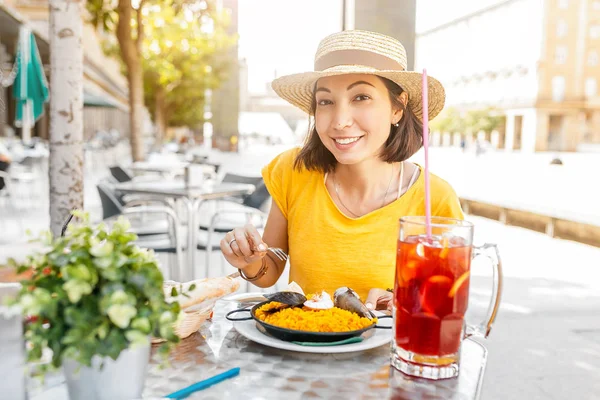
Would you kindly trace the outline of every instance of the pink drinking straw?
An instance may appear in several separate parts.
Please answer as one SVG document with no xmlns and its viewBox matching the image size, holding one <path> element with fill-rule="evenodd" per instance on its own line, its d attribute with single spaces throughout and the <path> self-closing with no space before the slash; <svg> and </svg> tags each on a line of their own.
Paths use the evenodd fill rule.
<svg viewBox="0 0 600 400">
<path fill-rule="evenodd" d="M 426 229 L 427 239 L 430 240 L 432 235 L 431 224 L 431 202 L 429 178 L 428 138 L 428 91 L 427 74 L 426 69 L 423 69 L 422 80 L 422 90 L 423 112 L 422 116 L 423 126 L 423 141 L 425 161 L 425 174 L 424 178 L 425 182 L 425 203 L 426 225 Z"/>
</svg>

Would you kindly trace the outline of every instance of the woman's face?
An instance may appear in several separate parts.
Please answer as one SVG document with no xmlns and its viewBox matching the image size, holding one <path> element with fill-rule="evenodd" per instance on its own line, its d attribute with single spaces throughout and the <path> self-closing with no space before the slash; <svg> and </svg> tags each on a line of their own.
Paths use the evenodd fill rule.
<svg viewBox="0 0 600 400">
<path fill-rule="evenodd" d="M 397 123 L 402 115 L 402 110 L 393 110 L 388 91 L 382 80 L 373 75 L 363 74 L 349 74 L 345 75 L 327 77 L 319 79 L 316 86 L 315 97 L 316 102 L 315 119 L 316 130 L 322 142 L 341 164 L 356 164 L 368 159 L 378 158 L 390 132 L 391 125 Z"/>
</svg>

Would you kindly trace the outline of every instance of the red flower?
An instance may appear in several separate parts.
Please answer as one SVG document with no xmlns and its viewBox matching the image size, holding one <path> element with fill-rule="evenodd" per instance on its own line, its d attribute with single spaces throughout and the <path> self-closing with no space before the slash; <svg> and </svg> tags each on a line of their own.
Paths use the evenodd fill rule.
<svg viewBox="0 0 600 400">
<path fill-rule="evenodd" d="M 46 266 L 48 267 L 45 267 L 42 271 L 43 274 L 46 275 L 50 275 L 52 271 L 50 267 Z"/>
</svg>

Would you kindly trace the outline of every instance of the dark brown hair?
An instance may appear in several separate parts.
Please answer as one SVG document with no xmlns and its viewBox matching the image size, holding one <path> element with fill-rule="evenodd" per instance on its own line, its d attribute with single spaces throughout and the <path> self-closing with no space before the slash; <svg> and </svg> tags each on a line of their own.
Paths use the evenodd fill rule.
<svg viewBox="0 0 600 400">
<path fill-rule="evenodd" d="M 422 123 L 414 114 L 411 109 L 404 106 L 400 99 L 400 94 L 404 92 L 401 87 L 389 79 L 379 77 L 383 82 L 388 90 L 393 109 L 403 109 L 403 115 L 397 126 L 390 125 L 390 134 L 379 157 L 384 161 L 390 163 L 403 161 L 409 158 L 422 147 Z M 314 120 L 316 106 L 315 89 L 313 95 L 311 103 L 311 115 L 313 119 L 310 125 L 308 135 L 304 145 L 294 161 L 294 169 L 305 168 L 309 170 L 323 172 L 332 172 L 338 162 L 333 155 L 323 144 L 317 133 Z"/>
</svg>

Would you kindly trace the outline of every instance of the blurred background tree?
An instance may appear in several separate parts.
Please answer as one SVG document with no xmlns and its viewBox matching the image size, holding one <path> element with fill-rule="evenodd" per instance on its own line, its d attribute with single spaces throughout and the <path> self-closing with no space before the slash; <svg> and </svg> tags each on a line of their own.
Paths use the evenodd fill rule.
<svg viewBox="0 0 600 400">
<path fill-rule="evenodd" d="M 227 51 L 235 42 L 237 38 L 227 34 L 226 30 L 229 23 L 227 14 L 212 10 L 200 16 L 186 8 L 181 12 L 176 12 L 173 8 L 153 7 L 149 10 L 148 19 L 151 25 L 146 28 L 147 33 L 143 45 L 144 94 L 145 102 L 155 122 L 156 128 L 156 141 L 160 142 L 164 139 L 167 126 L 186 126 L 196 130 L 204 123 L 205 95 L 207 90 L 216 89 L 227 76 L 228 67 L 236 60 L 227 59 Z"/>
<path fill-rule="evenodd" d="M 476 109 L 461 112 L 457 108 L 449 107 L 442 111 L 436 118 L 432 120 L 430 124 L 432 132 L 438 132 L 459 133 L 462 135 L 469 133 L 476 133 L 482 131 L 488 134 L 495 130 L 499 129 L 503 123 L 503 117 L 492 108 Z"/>
<path fill-rule="evenodd" d="M 90 21 L 97 29 L 114 34 L 115 41 L 108 40 L 107 51 L 118 53 L 124 65 L 129 88 L 131 148 L 133 161 L 142 160 L 144 155 L 142 136 L 143 122 L 143 109 L 145 101 L 151 103 L 150 109 L 155 119 L 158 135 L 162 138 L 169 123 L 183 122 L 196 124 L 202 121 L 205 88 L 216 87 L 224 77 L 227 61 L 217 57 L 238 38 L 226 36 L 224 29 L 227 23 L 226 15 L 218 11 L 213 1 L 169 0 L 165 1 L 151 0 L 88 0 L 87 5 Z"/>
<path fill-rule="evenodd" d="M 500 127 L 503 122 L 503 117 L 499 115 L 496 111 L 490 108 L 478 109 L 468 111 L 465 116 L 465 124 L 472 132 L 476 133 L 482 131 L 488 134 Z"/>
<path fill-rule="evenodd" d="M 463 134 L 466 129 L 465 121 L 461 114 L 457 109 L 452 107 L 448 107 L 443 110 L 438 116 L 432 120 L 430 124 L 430 128 L 432 132 L 446 132 L 453 133 L 457 132 Z"/>
</svg>

